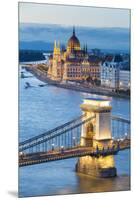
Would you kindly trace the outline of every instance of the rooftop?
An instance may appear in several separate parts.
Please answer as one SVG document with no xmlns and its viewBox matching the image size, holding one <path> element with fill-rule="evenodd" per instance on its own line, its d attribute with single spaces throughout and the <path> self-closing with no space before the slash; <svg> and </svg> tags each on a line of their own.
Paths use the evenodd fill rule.
<svg viewBox="0 0 134 200">
<path fill-rule="evenodd" d="M 102 111 L 106 109 L 111 110 L 112 106 L 111 108 L 111 98 L 102 98 L 96 97 L 93 97 L 89 98 L 85 98 L 81 108 L 87 109 L 90 110 L 98 111 Z"/>
</svg>

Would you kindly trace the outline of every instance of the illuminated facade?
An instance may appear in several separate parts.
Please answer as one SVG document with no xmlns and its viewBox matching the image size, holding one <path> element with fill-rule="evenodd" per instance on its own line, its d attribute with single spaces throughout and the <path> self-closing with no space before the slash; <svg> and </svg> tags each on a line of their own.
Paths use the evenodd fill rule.
<svg viewBox="0 0 134 200">
<path fill-rule="evenodd" d="M 110 56 L 106 56 L 105 61 L 102 63 L 101 68 L 101 84 L 102 86 L 112 88 L 114 90 L 119 89 L 126 90 L 130 89 L 130 63 L 127 61 L 123 61 L 122 56 L 118 55 L 112 56 L 114 55 L 108 55 Z"/>
<path fill-rule="evenodd" d="M 119 76 L 120 74 L 119 79 L 119 89 L 126 90 L 130 89 L 130 70 L 121 69 L 120 72 Z"/>
<path fill-rule="evenodd" d="M 81 48 L 79 39 L 77 38 L 75 33 L 75 29 L 73 27 L 73 33 L 69 40 L 68 41 L 66 50 L 61 50 L 60 48 L 60 44 L 55 41 L 53 55 L 50 56 L 49 60 L 49 64 L 48 77 L 52 79 L 53 80 L 62 81 L 62 80 L 66 81 L 71 80 L 71 81 L 84 80 L 88 77 L 92 77 L 92 79 L 100 79 L 100 67 L 101 63 L 99 58 L 96 56 L 90 56 L 87 51 L 87 46 L 84 46 L 83 50 Z"/>
<path fill-rule="evenodd" d="M 81 138 L 81 140 L 80 145 L 85 147 L 85 146 L 90 148 L 90 147 L 94 149 L 98 148 L 100 149 L 110 147 L 112 144 L 111 123 L 111 108 L 112 110 L 111 103 L 111 99 L 110 99 L 89 98 L 85 99 L 81 107 L 82 111 L 85 116 L 85 120 L 86 119 L 92 118 L 89 122 L 82 125 Z M 82 173 L 83 173 L 94 176 L 101 177 L 112 177 L 116 176 L 116 170 L 114 162 L 114 158 L 113 155 L 109 155 L 104 157 L 103 156 L 97 157 L 87 156 L 79 158 L 76 167 L 76 171 Z"/>
<path fill-rule="evenodd" d="M 101 85 L 104 86 L 115 89 L 118 89 L 119 87 L 119 66 L 122 61 L 121 56 L 117 56 L 109 55 L 110 56 L 106 56 L 105 60 L 102 65 L 101 68 Z"/>
</svg>

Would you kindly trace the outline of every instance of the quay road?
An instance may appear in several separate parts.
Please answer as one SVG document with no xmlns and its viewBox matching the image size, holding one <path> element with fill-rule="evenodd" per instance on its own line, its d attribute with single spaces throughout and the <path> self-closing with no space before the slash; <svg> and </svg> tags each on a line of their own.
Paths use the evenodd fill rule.
<svg viewBox="0 0 134 200">
<path fill-rule="evenodd" d="M 95 157 L 111 155 L 114 155 L 118 153 L 119 151 L 130 148 L 130 139 L 123 139 L 119 141 L 117 140 L 113 140 L 113 142 L 111 146 L 108 146 L 104 148 L 99 149 L 98 146 L 96 149 L 92 147 L 81 147 L 79 146 L 68 149 L 56 149 L 46 152 L 38 152 L 34 153 L 20 154 L 19 157 L 19 166 L 21 167 L 31 165 L 38 164 L 46 162 L 54 161 L 58 160 L 67 159 L 75 157 L 89 156 L 88 155 Z"/>
<path fill-rule="evenodd" d="M 67 83 L 60 83 L 59 81 L 55 81 L 51 80 L 47 77 L 47 72 L 42 71 L 38 69 L 37 69 L 36 65 L 31 65 L 24 68 L 27 68 L 25 69 L 29 71 L 34 75 L 40 80 L 46 83 L 46 82 L 51 85 L 55 85 L 54 86 L 66 89 L 69 89 L 81 92 L 84 92 L 94 94 L 110 96 L 124 98 L 128 98 L 126 99 L 130 98 L 130 95 L 123 93 L 117 93 L 113 91 L 109 88 L 106 88 L 98 86 L 99 87 L 95 86 L 91 86 L 82 84 L 78 85 L 75 85 Z"/>
</svg>

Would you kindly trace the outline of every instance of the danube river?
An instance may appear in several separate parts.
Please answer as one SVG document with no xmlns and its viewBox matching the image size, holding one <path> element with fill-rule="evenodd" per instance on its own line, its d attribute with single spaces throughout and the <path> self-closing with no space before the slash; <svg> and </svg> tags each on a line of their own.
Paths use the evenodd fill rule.
<svg viewBox="0 0 134 200">
<path fill-rule="evenodd" d="M 19 195 L 20 197 L 44 195 L 65 194 L 75 193 L 94 192 L 98 192 L 120 190 L 128 190 L 130 187 L 129 182 L 130 170 L 129 155 L 130 157 L 129 149 L 121 152 L 115 156 L 115 163 L 117 168 L 118 176 L 115 178 L 102 179 L 98 179 L 75 173 L 75 165 L 77 161 L 77 158 L 35 165 L 31 166 L 23 167 L 19 169 Z M 22 141 L 31 137 L 42 133 L 48 130 L 65 123 L 75 118 L 81 114 L 80 105 L 83 101 L 84 98 L 94 96 L 90 94 L 68 90 L 48 85 L 44 87 L 40 87 L 38 86 L 41 82 L 34 77 L 24 78 L 20 79 L 20 100 L 19 98 L 20 105 L 19 107 L 20 111 L 19 140 Z M 130 103 L 128 99 L 114 98 L 112 100 L 113 111 L 112 109 L 113 114 L 127 118 L 129 118 L 130 112 Z M 33 87 L 25 89 L 25 82 L 29 82 Z M 25 74 L 29 75 L 27 72 Z"/>
</svg>

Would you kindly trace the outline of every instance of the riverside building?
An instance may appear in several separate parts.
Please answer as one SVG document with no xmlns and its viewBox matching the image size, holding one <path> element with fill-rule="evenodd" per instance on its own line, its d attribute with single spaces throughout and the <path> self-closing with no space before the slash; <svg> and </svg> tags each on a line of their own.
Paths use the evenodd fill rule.
<svg viewBox="0 0 134 200">
<path fill-rule="evenodd" d="M 119 86 L 121 90 L 129 90 L 130 88 L 130 63 L 131 62 L 127 61 L 125 63 L 124 61 L 122 68 L 120 70 L 119 77 L 120 83 L 119 81 Z"/>
<path fill-rule="evenodd" d="M 89 55 L 87 51 L 87 46 L 86 44 L 82 50 L 80 43 L 80 42 L 75 33 L 75 29 L 73 27 L 73 33 L 69 40 L 68 41 L 66 49 L 61 50 L 60 45 L 60 43 L 55 41 L 53 55 L 50 56 L 49 61 L 48 77 L 53 80 L 60 81 L 78 81 L 85 80 L 90 76 L 93 80 L 95 79 L 99 79 L 100 81 L 100 71 L 101 61 L 97 56 Z"/>
<path fill-rule="evenodd" d="M 112 88 L 114 90 L 126 90 L 130 89 L 130 70 L 128 66 L 129 64 L 128 62 L 124 62 L 122 58 L 122 56 L 118 55 L 107 55 L 105 59 L 101 66 L 101 86 Z"/>
</svg>

